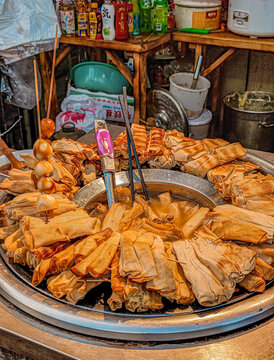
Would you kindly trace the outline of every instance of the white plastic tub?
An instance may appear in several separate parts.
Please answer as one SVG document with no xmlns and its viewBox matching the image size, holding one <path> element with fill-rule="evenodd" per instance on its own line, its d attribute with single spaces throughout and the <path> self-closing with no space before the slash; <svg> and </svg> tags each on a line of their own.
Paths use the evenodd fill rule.
<svg viewBox="0 0 274 360">
<path fill-rule="evenodd" d="M 214 30 L 219 28 L 220 24 L 221 5 L 221 1 L 217 0 L 175 0 L 175 14 L 176 26 L 178 29 L 185 28 L 193 28 Z"/>
<path fill-rule="evenodd" d="M 201 115 L 197 118 L 190 120 L 189 121 L 189 131 L 192 136 L 193 136 L 195 140 L 201 140 L 207 137 L 208 135 L 210 125 L 212 118 L 212 112 L 204 108 L 201 114 Z"/>
<path fill-rule="evenodd" d="M 198 117 L 201 113 L 203 109 L 208 91 L 211 85 L 209 81 L 205 77 L 199 76 L 196 87 L 195 89 L 190 89 L 192 82 L 194 73 L 177 73 L 170 76 L 170 92 L 179 102 L 182 105 L 186 112 L 188 119 L 193 119 Z"/>
</svg>

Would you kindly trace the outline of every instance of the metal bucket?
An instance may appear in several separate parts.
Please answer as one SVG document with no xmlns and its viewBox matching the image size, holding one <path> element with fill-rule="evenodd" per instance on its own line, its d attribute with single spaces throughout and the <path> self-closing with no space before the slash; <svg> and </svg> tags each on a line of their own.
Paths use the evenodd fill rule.
<svg viewBox="0 0 274 360">
<path fill-rule="evenodd" d="M 247 91 L 245 92 L 235 92 L 227 95 L 223 98 L 224 110 L 223 126 L 222 137 L 231 142 L 239 141 L 243 146 L 247 148 L 265 151 L 274 151 L 274 94 L 261 91 Z"/>
</svg>

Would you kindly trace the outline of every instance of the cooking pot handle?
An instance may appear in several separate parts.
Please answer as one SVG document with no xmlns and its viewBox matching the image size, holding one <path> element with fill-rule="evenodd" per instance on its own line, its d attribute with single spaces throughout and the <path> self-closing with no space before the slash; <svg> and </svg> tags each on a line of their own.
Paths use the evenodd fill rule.
<svg viewBox="0 0 274 360">
<path fill-rule="evenodd" d="M 272 113 L 271 116 L 267 119 L 263 121 L 262 120 L 259 124 L 259 127 L 270 128 L 270 127 L 274 127 L 274 116 Z"/>
</svg>

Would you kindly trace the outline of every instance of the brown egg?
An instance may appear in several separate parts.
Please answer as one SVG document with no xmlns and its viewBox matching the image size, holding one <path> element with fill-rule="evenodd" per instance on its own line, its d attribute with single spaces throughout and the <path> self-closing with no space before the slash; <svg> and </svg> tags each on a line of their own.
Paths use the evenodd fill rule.
<svg viewBox="0 0 274 360">
<path fill-rule="evenodd" d="M 38 212 L 53 210 L 58 208 L 58 203 L 56 199 L 52 196 L 47 194 L 41 194 L 37 200 L 37 208 Z"/>
<path fill-rule="evenodd" d="M 53 134 L 55 130 L 55 124 L 53 120 L 48 118 L 45 118 L 41 120 L 41 130 L 42 136 L 44 136 L 46 138 L 50 138 Z"/>
<path fill-rule="evenodd" d="M 40 138 L 38 138 L 35 143 L 33 147 L 34 156 L 39 160 L 48 160 L 52 157 L 53 153 L 53 150 L 50 144 L 46 141 Z"/>
<path fill-rule="evenodd" d="M 55 183 L 50 177 L 44 176 L 40 178 L 37 183 L 37 187 L 40 192 L 50 194 L 54 192 L 55 190 Z"/>
<path fill-rule="evenodd" d="M 34 170 L 35 175 L 39 178 L 43 176 L 49 176 L 50 174 L 53 170 L 53 166 L 47 161 L 40 161 L 35 165 Z"/>
</svg>

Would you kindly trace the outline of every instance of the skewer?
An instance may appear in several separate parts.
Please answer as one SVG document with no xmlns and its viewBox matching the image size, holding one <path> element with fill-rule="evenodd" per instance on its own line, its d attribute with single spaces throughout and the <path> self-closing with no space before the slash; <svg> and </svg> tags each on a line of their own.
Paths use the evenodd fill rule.
<svg viewBox="0 0 274 360">
<path fill-rule="evenodd" d="M 8 158 L 11 163 L 13 168 L 21 169 L 26 167 L 26 165 L 24 162 L 20 161 L 17 159 L 15 157 L 12 153 L 12 152 L 8 147 L 7 145 L 1 137 L 0 139 L 0 152 L 1 152 Z"/>
<path fill-rule="evenodd" d="M 39 96 L 38 87 L 37 70 L 37 64 L 36 59 L 33 60 L 34 66 L 34 70 L 35 82 L 36 100 L 37 113 L 38 127 L 38 137 L 41 138 L 41 124 L 40 113 Z"/>
<path fill-rule="evenodd" d="M 123 95 L 119 95 L 119 99 L 121 104 L 122 111 L 125 122 L 126 128 L 127 129 L 130 141 L 134 154 L 134 155 L 139 173 L 140 178 L 143 189 L 145 195 L 146 201 L 149 201 L 149 198 L 145 182 L 144 180 L 142 171 L 135 145 L 131 130 L 128 118 L 126 115 L 125 104 L 124 105 Z"/>
<path fill-rule="evenodd" d="M 52 70 L 51 77 L 50 88 L 48 104 L 47 114 L 47 118 L 49 118 L 50 117 L 51 107 L 52 96 L 53 88 L 54 75 L 55 71 L 56 61 L 56 51 L 57 47 L 58 29 L 58 23 L 56 26 L 56 30 L 54 46 L 53 60 L 52 65 Z"/>
<path fill-rule="evenodd" d="M 134 185 L 133 176 L 132 157 L 130 140 L 128 132 L 128 130 L 126 130 L 127 134 L 127 144 L 128 148 L 129 164 L 129 168 L 128 172 L 129 176 L 129 180 L 131 189 L 132 202 L 133 204 L 135 200 Z M 128 117 L 128 113 L 127 98 L 127 94 L 126 87 L 123 87 L 123 92 L 124 102 L 126 114 L 127 118 Z"/>
</svg>

